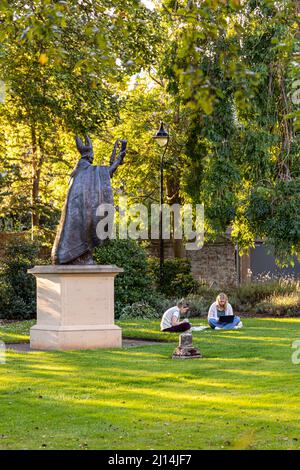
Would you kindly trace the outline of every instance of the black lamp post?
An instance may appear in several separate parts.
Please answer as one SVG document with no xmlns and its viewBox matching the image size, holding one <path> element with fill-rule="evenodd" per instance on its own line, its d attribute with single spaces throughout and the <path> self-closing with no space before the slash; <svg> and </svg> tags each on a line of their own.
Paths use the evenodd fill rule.
<svg viewBox="0 0 300 470">
<path fill-rule="evenodd" d="M 169 140 L 169 134 L 164 128 L 163 122 L 161 122 L 160 127 L 157 133 L 153 137 L 160 146 L 165 148 L 161 156 L 160 165 L 160 207 L 159 230 L 159 240 L 160 274 L 160 285 L 162 288 L 163 282 L 163 278 L 164 256 L 164 247 L 162 234 L 163 228 L 163 209 L 164 197 L 163 174 L 164 158 Z"/>
</svg>

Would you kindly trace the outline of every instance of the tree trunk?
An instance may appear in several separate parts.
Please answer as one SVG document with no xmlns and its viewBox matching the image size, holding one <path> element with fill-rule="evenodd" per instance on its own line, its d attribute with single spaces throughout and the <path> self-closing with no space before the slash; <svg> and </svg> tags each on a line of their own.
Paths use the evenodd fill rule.
<svg viewBox="0 0 300 470">
<path fill-rule="evenodd" d="M 39 191 L 39 181 L 37 177 L 38 156 L 37 153 L 37 143 L 36 130 L 34 125 L 31 125 L 31 130 L 32 152 L 32 179 L 31 202 L 31 217 L 32 237 L 33 239 L 33 235 L 35 227 L 38 226 L 39 220 L 39 216 L 37 208 L 38 199 Z"/>
<path fill-rule="evenodd" d="M 39 225 L 40 216 L 39 213 L 39 203 L 40 181 L 41 171 L 44 158 L 44 150 L 41 138 L 37 139 L 37 134 L 35 125 L 33 124 L 31 127 L 32 154 L 32 180 L 31 203 L 31 216 L 32 238 L 33 238 L 35 230 Z"/>
<path fill-rule="evenodd" d="M 168 204 L 172 205 L 173 204 L 180 204 L 181 200 L 179 194 L 179 188 L 180 190 L 179 182 L 179 178 L 177 174 L 173 175 L 168 175 L 166 179 L 166 192 Z M 171 223 L 172 241 L 174 257 L 177 258 L 181 258 L 185 256 L 185 252 L 183 242 L 181 239 L 174 239 L 173 235 L 174 233 L 174 217 L 171 218 Z"/>
<path fill-rule="evenodd" d="M 291 177 L 289 165 L 290 161 L 289 160 L 290 148 L 291 144 L 294 134 L 293 123 L 292 119 L 285 116 L 291 112 L 291 108 L 288 96 L 287 96 L 284 70 L 282 64 L 278 68 L 278 77 L 280 90 L 279 105 L 279 116 L 281 119 L 281 127 L 282 143 L 281 148 L 279 154 L 277 158 L 277 175 L 280 180 L 289 181 L 292 179 Z"/>
</svg>

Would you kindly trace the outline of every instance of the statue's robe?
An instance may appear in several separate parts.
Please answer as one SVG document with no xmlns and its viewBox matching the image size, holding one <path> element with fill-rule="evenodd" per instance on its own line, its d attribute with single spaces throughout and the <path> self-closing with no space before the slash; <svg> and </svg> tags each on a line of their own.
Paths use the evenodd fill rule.
<svg viewBox="0 0 300 470">
<path fill-rule="evenodd" d="M 94 166 L 85 159 L 81 159 L 78 163 L 71 175 L 67 197 L 62 213 L 60 222 L 56 237 L 52 251 L 52 262 L 55 264 L 66 264 L 71 262 L 80 256 L 92 250 L 103 242 L 97 237 L 96 228 L 98 223 L 102 217 L 96 215 L 98 206 L 105 203 L 113 205 L 113 195 L 110 180 L 109 167 L 105 166 Z"/>
</svg>

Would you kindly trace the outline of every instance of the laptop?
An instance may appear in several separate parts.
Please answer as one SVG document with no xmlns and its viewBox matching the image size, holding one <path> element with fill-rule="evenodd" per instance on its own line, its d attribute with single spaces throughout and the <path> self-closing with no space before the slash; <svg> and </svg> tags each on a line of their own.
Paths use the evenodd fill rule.
<svg viewBox="0 0 300 470">
<path fill-rule="evenodd" d="M 234 315 L 223 315 L 218 318 L 219 322 L 224 323 L 229 323 L 233 322 L 234 318 Z"/>
</svg>

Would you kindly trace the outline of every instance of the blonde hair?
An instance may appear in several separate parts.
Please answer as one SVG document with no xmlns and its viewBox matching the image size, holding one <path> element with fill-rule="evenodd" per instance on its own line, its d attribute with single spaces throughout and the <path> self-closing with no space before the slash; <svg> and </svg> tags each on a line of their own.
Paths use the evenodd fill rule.
<svg viewBox="0 0 300 470">
<path fill-rule="evenodd" d="M 228 299 L 227 295 L 226 294 L 222 292 L 223 293 L 218 294 L 218 295 L 216 298 L 217 307 L 218 305 L 220 308 L 220 303 L 219 303 L 221 299 L 226 301 L 224 306 L 225 310 L 227 309 Z"/>
</svg>

